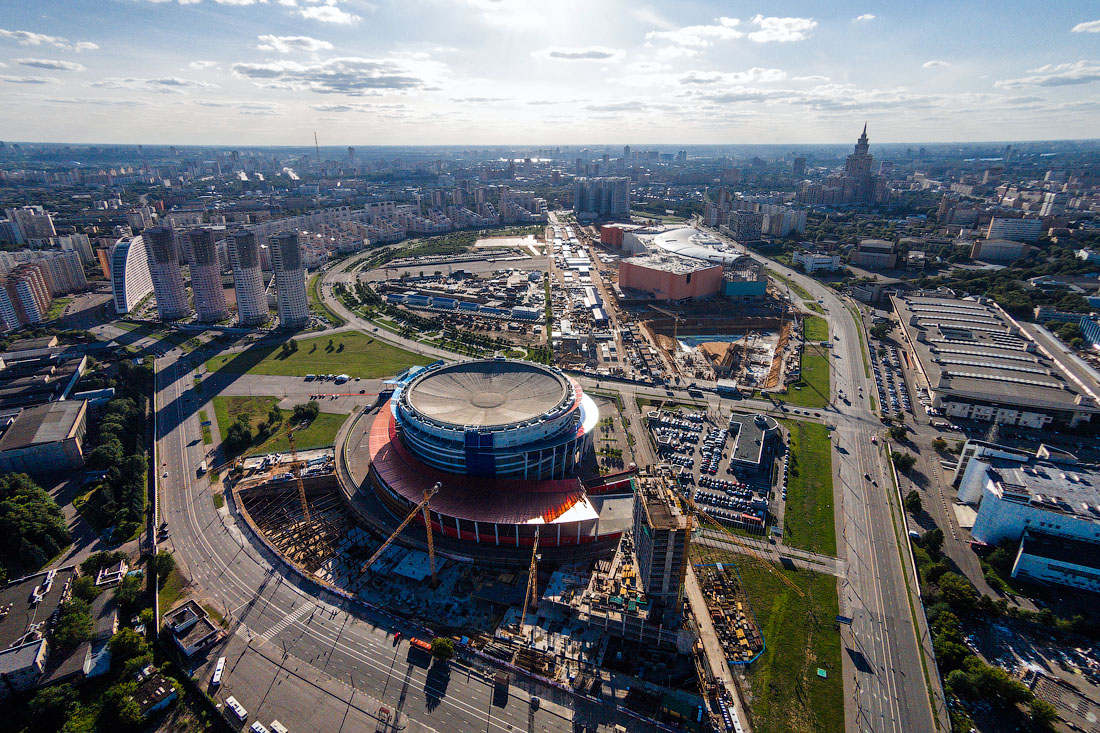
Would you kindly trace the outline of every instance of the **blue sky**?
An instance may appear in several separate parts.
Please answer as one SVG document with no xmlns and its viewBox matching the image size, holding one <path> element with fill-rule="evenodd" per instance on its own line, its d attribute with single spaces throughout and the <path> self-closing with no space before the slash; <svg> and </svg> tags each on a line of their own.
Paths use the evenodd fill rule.
<svg viewBox="0 0 1100 733">
<path fill-rule="evenodd" d="M 872 142 L 1040 139 L 1098 137 L 1100 127 L 1100 2 L 999 2 L 633 2 L 629 0 L 104 0 L 0 0 L 0 134 L 11 140 L 203 144 L 304 144 L 317 130 L 323 144 L 823 143 L 851 141 L 869 120 Z"/>
</svg>

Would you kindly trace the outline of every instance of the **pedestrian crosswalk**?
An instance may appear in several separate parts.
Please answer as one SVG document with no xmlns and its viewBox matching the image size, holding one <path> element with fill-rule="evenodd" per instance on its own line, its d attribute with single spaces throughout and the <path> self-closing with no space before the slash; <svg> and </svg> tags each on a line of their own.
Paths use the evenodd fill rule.
<svg viewBox="0 0 1100 733">
<path fill-rule="evenodd" d="M 287 614 L 272 627 L 258 637 L 263 642 L 268 642 L 279 633 L 291 625 L 298 620 L 315 610 L 315 605 L 308 603 L 303 603 L 302 605 Z"/>
</svg>

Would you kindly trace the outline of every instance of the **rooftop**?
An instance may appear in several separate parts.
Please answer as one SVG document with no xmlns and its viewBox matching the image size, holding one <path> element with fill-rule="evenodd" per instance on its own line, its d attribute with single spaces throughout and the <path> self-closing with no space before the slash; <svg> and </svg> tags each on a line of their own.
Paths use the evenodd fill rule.
<svg viewBox="0 0 1100 733">
<path fill-rule="evenodd" d="M 13 450 L 30 446 L 61 441 L 71 436 L 86 405 L 84 400 L 52 402 L 27 408 L 21 411 L 14 421 L 0 437 L 0 451 Z"/>
<path fill-rule="evenodd" d="M 904 295 L 891 298 L 907 337 L 933 390 L 978 401 L 1037 408 L 1100 412 L 1094 397 L 1063 372 L 996 304 L 986 301 L 918 295 Z"/>
<path fill-rule="evenodd" d="M 405 390 L 407 401 L 413 408 L 428 418 L 458 426 L 497 426 L 537 419 L 563 402 L 573 392 L 568 380 L 553 370 L 528 362 L 490 360 L 455 364 L 428 371 L 413 380 Z"/>
<path fill-rule="evenodd" d="M 662 252 L 654 252 L 648 254 L 631 257 L 622 260 L 623 263 L 629 264 L 650 269 L 668 272 L 679 275 L 687 274 L 709 269 L 718 265 L 712 263 Z"/>
<path fill-rule="evenodd" d="M 712 235 L 693 227 L 681 227 L 662 232 L 651 238 L 654 247 L 668 253 L 705 261 L 715 264 L 731 264 L 743 256 Z"/>
<path fill-rule="evenodd" d="M 14 645 L 40 625 L 41 632 L 45 632 L 45 623 L 60 604 L 66 587 L 76 574 L 72 567 L 54 571 L 42 572 L 13 581 L 0 589 L 0 649 L 6 649 Z M 33 602 L 36 595 L 40 600 Z"/>
<path fill-rule="evenodd" d="M 1037 508 L 1076 516 L 1081 519 L 1100 523 L 1100 467 L 1083 464 L 1068 465 L 1038 460 L 1025 463 L 1004 458 L 989 458 L 986 475 L 1002 498 L 1006 500 L 1029 504 Z"/>
<path fill-rule="evenodd" d="M 1084 566 L 1100 570 L 1100 543 L 1030 531 L 1024 533 L 1021 552 L 1027 554 L 1063 563 Z"/>
</svg>

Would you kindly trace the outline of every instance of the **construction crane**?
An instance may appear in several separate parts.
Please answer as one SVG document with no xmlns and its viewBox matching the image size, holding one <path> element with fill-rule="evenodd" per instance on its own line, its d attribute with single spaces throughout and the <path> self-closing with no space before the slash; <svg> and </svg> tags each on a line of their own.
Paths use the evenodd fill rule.
<svg viewBox="0 0 1100 733">
<path fill-rule="evenodd" d="M 670 317 L 674 320 L 674 334 L 673 339 L 678 342 L 678 326 L 684 319 L 678 314 L 652 304 L 648 307 L 658 312 Z"/>
<path fill-rule="evenodd" d="M 756 560 L 769 572 L 775 576 L 800 596 L 804 598 L 804 593 L 783 573 L 775 568 L 774 564 L 759 554 L 750 546 L 723 524 L 696 506 L 692 500 L 691 505 L 696 514 L 709 520 L 721 530 L 750 557 Z"/>
<path fill-rule="evenodd" d="M 538 525 L 536 527 L 529 571 L 529 576 L 521 616 L 519 623 L 519 631 L 522 632 L 530 601 L 537 596 L 537 563 L 540 558 L 538 550 L 540 532 Z"/>
<path fill-rule="evenodd" d="M 437 482 L 430 488 L 425 490 L 423 499 L 408 515 L 397 528 L 383 543 L 378 549 L 362 566 L 361 572 L 365 572 L 388 548 L 415 517 L 419 512 L 423 512 L 427 535 L 431 580 L 431 584 L 433 588 L 437 586 L 436 567 L 435 562 L 433 536 L 429 512 L 429 500 L 441 489 L 441 483 Z"/>
</svg>

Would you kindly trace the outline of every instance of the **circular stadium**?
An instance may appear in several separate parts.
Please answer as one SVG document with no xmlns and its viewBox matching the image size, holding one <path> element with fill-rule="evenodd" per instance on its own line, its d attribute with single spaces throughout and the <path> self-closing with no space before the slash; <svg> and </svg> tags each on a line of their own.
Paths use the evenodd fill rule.
<svg viewBox="0 0 1100 733">
<path fill-rule="evenodd" d="M 385 506 L 397 517 L 403 517 L 424 498 L 424 491 L 437 482 L 442 485 L 429 504 L 433 531 L 458 539 L 507 547 L 531 546 L 538 526 L 540 546 L 580 544 L 616 538 L 622 529 L 622 521 L 601 524 L 601 502 L 576 475 L 591 451 L 600 413 L 596 404 L 571 378 L 556 369 L 528 362 L 493 359 L 416 367 L 392 380 L 393 396 L 374 417 L 369 429 L 369 484 Z M 606 483 L 590 490 L 601 491 L 611 485 Z"/>
</svg>

